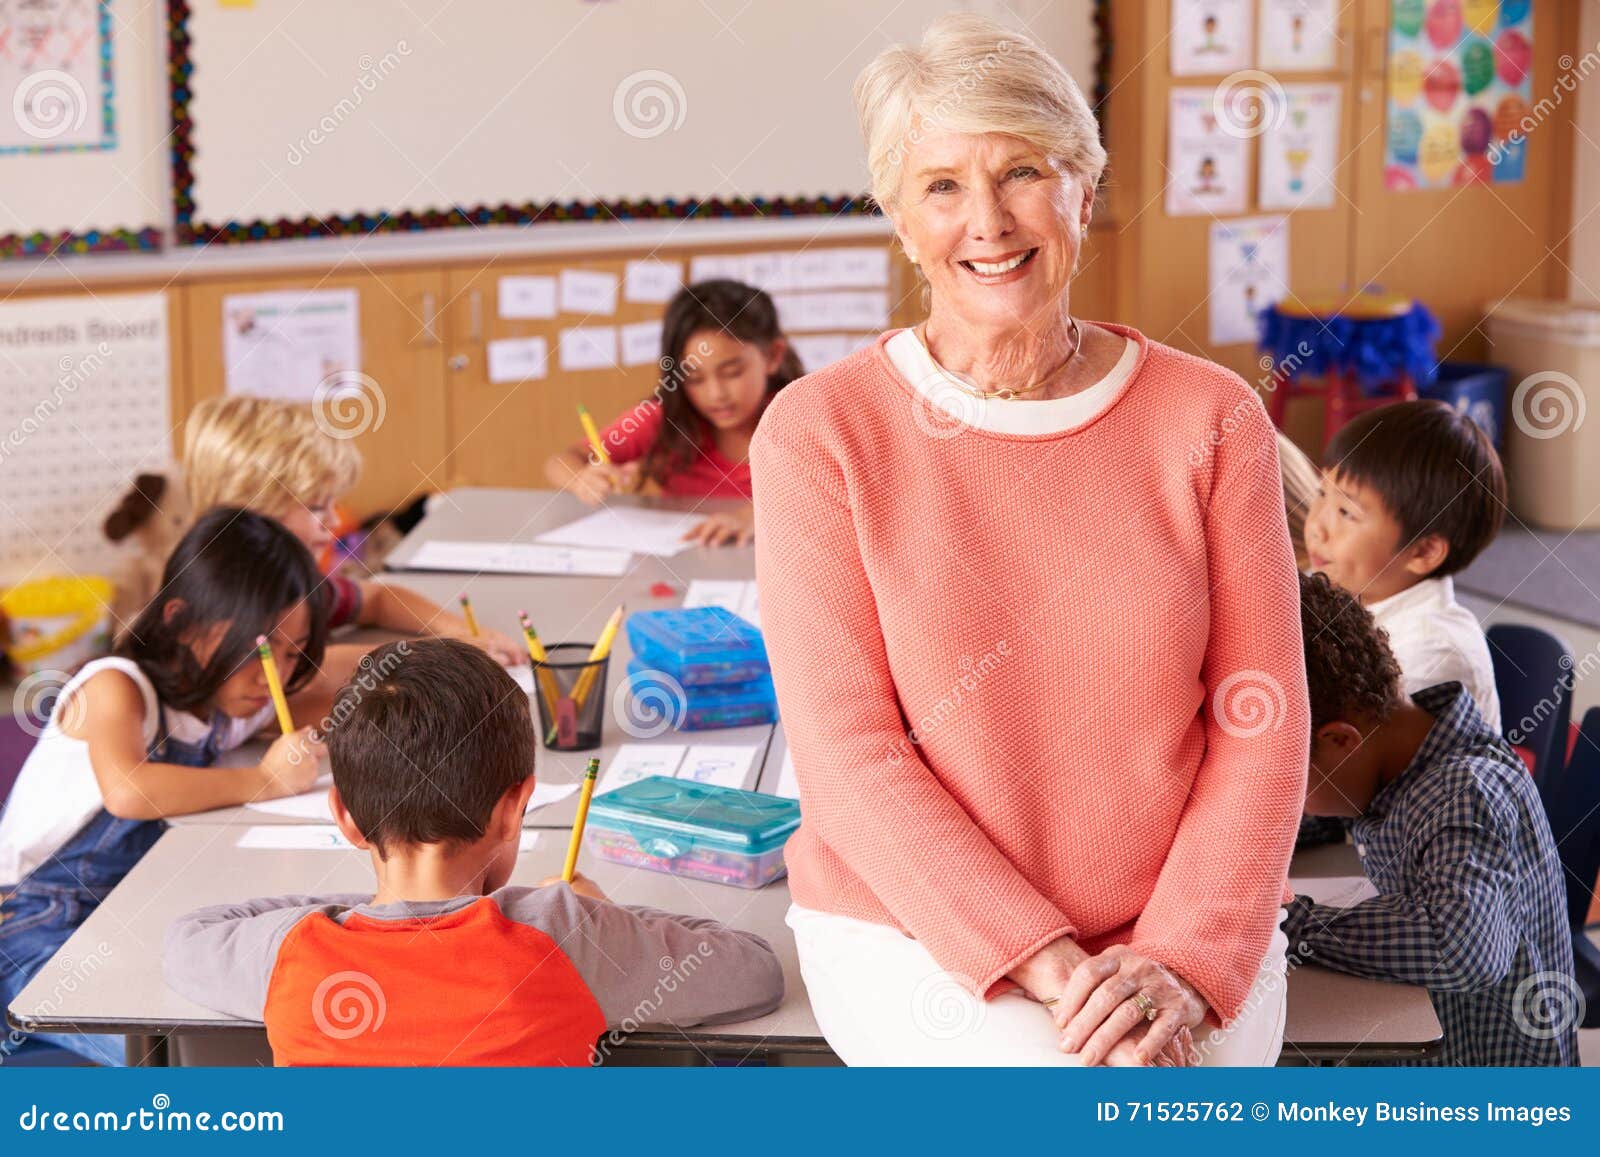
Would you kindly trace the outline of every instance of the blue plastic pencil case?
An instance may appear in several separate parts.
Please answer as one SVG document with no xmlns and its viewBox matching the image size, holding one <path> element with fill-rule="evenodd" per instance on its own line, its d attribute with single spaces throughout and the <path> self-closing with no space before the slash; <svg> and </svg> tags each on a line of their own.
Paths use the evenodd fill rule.
<svg viewBox="0 0 1600 1157">
<path fill-rule="evenodd" d="M 647 668 L 665 672 L 686 688 L 699 685 L 745 683 L 771 675 L 761 630 L 742 618 L 719 606 L 638 612 L 627 617 L 626 628 L 634 655 Z"/>
<path fill-rule="evenodd" d="M 774 722 L 779 714 L 771 675 L 736 684 L 672 685 L 664 673 L 645 664 L 637 656 L 628 662 L 629 688 L 643 712 L 671 711 L 675 730 L 691 731 L 758 725 Z"/>
<path fill-rule="evenodd" d="M 585 834 L 592 848 L 604 859 L 637 867 L 745 888 L 759 888 L 784 874 L 783 847 L 800 822 L 799 801 L 703 783 L 654 775 L 593 798 Z"/>
</svg>

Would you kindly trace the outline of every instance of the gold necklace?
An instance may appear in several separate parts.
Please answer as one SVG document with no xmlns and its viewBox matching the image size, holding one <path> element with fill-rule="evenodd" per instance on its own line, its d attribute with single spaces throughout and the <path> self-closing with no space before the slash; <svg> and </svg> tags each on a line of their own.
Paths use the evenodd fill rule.
<svg viewBox="0 0 1600 1157">
<path fill-rule="evenodd" d="M 934 365 L 961 390 L 971 396 L 981 400 L 1014 400 L 1041 390 L 1058 377 L 1068 368 L 1081 349 L 1082 334 L 1076 319 L 1069 316 L 1069 325 L 1073 340 L 1070 351 L 1058 366 L 1032 385 L 1019 389 L 1006 387 L 993 391 L 979 390 L 967 383 L 962 376 L 944 367 L 932 353 L 925 336 L 926 322 L 920 323 L 913 331 Z"/>
</svg>

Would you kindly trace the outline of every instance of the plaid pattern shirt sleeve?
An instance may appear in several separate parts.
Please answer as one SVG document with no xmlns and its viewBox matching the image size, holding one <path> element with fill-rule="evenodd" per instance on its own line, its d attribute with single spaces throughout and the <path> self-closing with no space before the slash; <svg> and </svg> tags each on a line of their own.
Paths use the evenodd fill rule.
<svg viewBox="0 0 1600 1157">
<path fill-rule="evenodd" d="M 1435 724 L 1406 771 L 1381 789 L 1351 830 L 1366 873 L 1380 895 L 1346 909 L 1315 904 L 1305 895 L 1294 898 L 1284 925 L 1293 950 L 1310 962 L 1365 977 L 1427 986 L 1445 1033 L 1445 1047 L 1435 1063 L 1488 1065 L 1575 1064 L 1576 1041 L 1571 1010 L 1577 1005 L 1563 883 L 1548 824 L 1532 782 L 1514 753 L 1483 722 L 1461 684 L 1449 683 L 1420 692 L 1412 699 L 1435 717 Z"/>
</svg>

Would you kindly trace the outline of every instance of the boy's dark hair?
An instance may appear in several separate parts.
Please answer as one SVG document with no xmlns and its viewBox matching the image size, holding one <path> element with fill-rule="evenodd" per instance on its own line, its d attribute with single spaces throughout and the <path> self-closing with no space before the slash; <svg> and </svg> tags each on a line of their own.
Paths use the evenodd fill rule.
<svg viewBox="0 0 1600 1157">
<path fill-rule="evenodd" d="M 164 706 L 188 712 L 204 706 L 235 671 L 256 653 L 256 639 L 300 601 L 307 602 L 310 629 L 300 658 L 284 673 L 286 690 L 292 693 L 312 678 L 321 663 L 326 642 L 328 600 L 323 578 L 307 548 L 276 520 L 239 508 L 216 507 L 203 514 L 176 545 L 166 563 L 160 588 L 117 645 L 114 653 L 134 661 L 149 678 Z M 225 621 L 229 627 L 205 666 L 198 664 L 184 636 Z M 178 608 L 169 618 L 166 607 L 175 602 Z"/>
<path fill-rule="evenodd" d="M 1301 616 L 1313 733 L 1327 723 L 1369 717 L 1382 723 L 1401 702 L 1401 671 L 1389 647 L 1387 635 L 1356 597 L 1320 574 L 1300 575 Z"/>
<path fill-rule="evenodd" d="M 388 846 L 468 842 L 481 838 L 494 807 L 504 793 L 534 774 L 536 745 L 527 696 L 499 664 L 480 649 L 453 638 L 394 641 L 365 656 L 332 705 L 327 740 L 335 784 L 356 826 L 382 855 Z"/>
<path fill-rule="evenodd" d="M 1393 518 L 1400 524 L 1403 544 L 1409 545 L 1427 535 L 1438 534 L 1448 545 L 1447 557 L 1431 574 L 1441 577 L 1462 571 L 1494 539 L 1501 526 L 1506 503 L 1506 483 L 1498 454 L 1476 421 L 1438 400 L 1417 400 L 1388 405 L 1357 416 L 1331 439 L 1322 457 L 1322 467 L 1375 491 Z"/>
</svg>

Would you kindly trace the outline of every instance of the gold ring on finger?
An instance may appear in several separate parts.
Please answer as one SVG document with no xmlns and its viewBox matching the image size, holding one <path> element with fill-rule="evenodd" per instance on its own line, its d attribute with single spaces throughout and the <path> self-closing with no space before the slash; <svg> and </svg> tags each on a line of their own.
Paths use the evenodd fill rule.
<svg viewBox="0 0 1600 1157">
<path fill-rule="evenodd" d="M 1153 1022 L 1157 1017 L 1158 1011 L 1155 1003 L 1147 993 L 1142 991 L 1137 993 L 1131 998 L 1131 1002 L 1144 1020 Z"/>
</svg>

